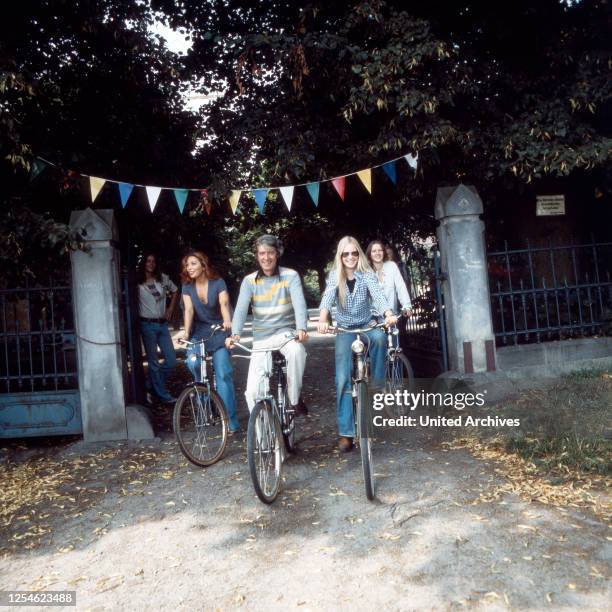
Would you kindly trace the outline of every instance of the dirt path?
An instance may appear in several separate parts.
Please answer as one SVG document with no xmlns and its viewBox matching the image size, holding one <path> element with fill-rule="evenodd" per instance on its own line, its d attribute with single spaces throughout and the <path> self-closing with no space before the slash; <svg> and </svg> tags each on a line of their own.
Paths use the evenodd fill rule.
<svg viewBox="0 0 612 612">
<path fill-rule="evenodd" d="M 608 526 L 587 511 L 554 508 L 508 495 L 483 503 L 482 495 L 501 483 L 492 464 L 474 459 L 465 449 L 448 450 L 417 432 L 403 430 L 378 442 L 375 452 L 378 483 L 377 500 L 370 504 L 364 496 L 358 452 L 340 456 L 335 449 L 332 340 L 314 338 L 310 344 L 306 386 L 311 415 L 299 424 L 299 453 L 287 460 L 283 493 L 274 505 L 266 508 L 254 496 L 246 465 L 243 435 L 233 438 L 224 461 L 205 471 L 185 463 L 171 434 L 163 431 L 159 443 L 144 445 L 117 444 L 95 449 L 72 445 L 27 451 L 40 457 L 18 455 L 20 469 L 32 468 L 28 491 L 38 502 L 18 507 L 15 488 L 4 488 L 5 503 L 12 502 L 19 511 L 4 514 L 1 530 L 4 555 L 0 562 L 0 589 L 76 589 L 79 609 L 288 609 L 311 610 L 346 609 L 450 609 L 481 606 L 490 609 L 608 609 L 610 600 L 609 568 L 612 544 Z M 16 467 L 7 460 L 14 450 L 4 448 L 3 481 L 16 488 Z M 240 362 L 236 378 L 243 381 L 245 365 Z M 241 401 L 241 422 L 246 425 L 246 409 Z"/>
</svg>

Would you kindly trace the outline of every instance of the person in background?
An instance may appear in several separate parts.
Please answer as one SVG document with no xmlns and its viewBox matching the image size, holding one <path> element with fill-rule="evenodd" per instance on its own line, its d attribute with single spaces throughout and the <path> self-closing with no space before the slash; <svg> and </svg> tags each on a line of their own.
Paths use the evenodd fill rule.
<svg viewBox="0 0 612 612">
<path fill-rule="evenodd" d="M 162 402 L 167 403 L 175 401 L 166 387 L 166 382 L 169 375 L 175 367 L 177 362 L 168 324 L 172 317 L 178 298 L 178 288 L 166 274 L 162 273 L 155 254 L 149 252 L 145 252 L 140 262 L 137 274 L 140 329 L 148 364 L 148 390 Z M 163 364 L 158 357 L 158 346 L 163 356 Z M 168 306 L 167 302 L 168 296 L 172 296 Z"/>
<path fill-rule="evenodd" d="M 329 329 L 328 317 L 335 303 L 337 306 L 336 315 L 337 325 L 345 329 L 357 329 L 367 327 L 372 319 L 372 308 L 382 315 L 389 326 L 395 324 L 396 319 L 375 276 L 363 252 L 356 239 L 350 236 L 345 236 L 339 242 L 332 270 L 329 275 L 321 301 L 318 328 L 319 333 L 325 334 Z M 355 435 L 351 391 L 352 344 L 357 336 L 353 333 L 340 333 L 335 338 L 335 369 L 337 416 L 338 431 L 340 436 L 338 445 L 341 452 L 347 452 L 353 449 L 353 439 Z M 380 328 L 373 328 L 361 335 L 369 347 L 373 388 L 382 386 L 385 375 L 386 337 Z"/>
<path fill-rule="evenodd" d="M 234 433 L 240 430 L 236 412 L 236 397 L 233 379 L 233 369 L 230 355 L 225 345 L 225 340 L 231 327 L 231 315 L 229 295 L 225 281 L 220 277 L 211 265 L 207 256 L 200 251 L 189 250 L 182 259 L 182 290 L 184 313 L 184 337 L 191 342 L 205 340 L 207 354 L 212 356 L 218 393 L 225 405 L 229 420 L 229 432 Z M 195 380 L 199 381 L 200 369 L 200 359 L 199 350 L 194 347 L 189 347 L 186 362 Z M 212 331 L 214 325 L 221 325 L 224 331 Z"/>
<path fill-rule="evenodd" d="M 371 241 L 366 249 L 366 253 L 369 262 L 377 276 L 379 283 L 385 294 L 388 303 L 394 313 L 399 314 L 398 306 L 401 305 L 402 313 L 408 317 L 412 314 L 411 309 L 411 302 L 406 284 L 398 266 L 393 260 L 389 259 L 388 252 L 382 242 L 378 240 Z"/>
<path fill-rule="evenodd" d="M 409 282 L 409 276 L 407 268 L 405 264 L 401 259 L 398 254 L 396 249 L 389 244 L 387 244 L 383 247 L 387 256 L 387 260 L 396 263 L 396 264 L 405 283 L 408 284 Z"/>
</svg>

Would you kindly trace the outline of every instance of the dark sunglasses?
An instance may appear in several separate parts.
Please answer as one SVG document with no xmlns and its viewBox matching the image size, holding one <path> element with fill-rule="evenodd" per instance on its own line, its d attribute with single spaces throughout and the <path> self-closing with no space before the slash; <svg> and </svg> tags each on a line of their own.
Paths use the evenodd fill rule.
<svg viewBox="0 0 612 612">
<path fill-rule="evenodd" d="M 352 251 L 348 252 L 344 252 L 340 255 L 343 257 L 350 257 L 348 256 L 358 257 L 358 251 Z"/>
</svg>

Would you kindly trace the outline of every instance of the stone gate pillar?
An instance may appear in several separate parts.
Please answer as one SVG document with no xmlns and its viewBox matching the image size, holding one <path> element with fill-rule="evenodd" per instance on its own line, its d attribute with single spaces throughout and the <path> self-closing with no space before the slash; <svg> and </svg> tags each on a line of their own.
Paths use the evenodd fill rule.
<svg viewBox="0 0 612 612">
<path fill-rule="evenodd" d="M 464 374 L 495 370 L 495 341 L 492 322 L 488 281 L 484 224 L 479 216 L 483 211 L 482 202 L 474 186 L 459 185 L 455 187 L 438 188 L 435 206 L 435 218 L 440 221 L 437 233 L 440 248 L 442 269 L 447 276 L 443 286 L 450 368 Z"/>
<path fill-rule="evenodd" d="M 71 253 L 73 303 L 77 353 L 79 388 L 84 440 L 88 442 L 126 439 L 130 437 L 153 437 L 150 428 L 140 429 L 137 435 L 130 435 L 130 421 L 134 421 L 134 411 L 126 410 L 125 391 L 127 387 L 127 374 L 126 359 L 122 340 L 123 332 L 120 311 L 120 295 L 119 252 L 117 248 L 118 232 L 113 210 L 94 210 L 88 208 L 83 211 L 74 211 L 70 218 L 70 226 L 77 228 L 85 228 L 88 251 L 75 251 Z"/>
</svg>

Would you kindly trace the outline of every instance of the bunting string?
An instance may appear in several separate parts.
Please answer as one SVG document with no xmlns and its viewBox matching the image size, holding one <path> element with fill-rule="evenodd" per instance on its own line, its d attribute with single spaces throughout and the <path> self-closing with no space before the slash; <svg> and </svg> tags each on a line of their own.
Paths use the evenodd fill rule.
<svg viewBox="0 0 612 612">
<path fill-rule="evenodd" d="M 397 161 L 404 159 L 416 174 L 418 154 L 413 155 L 409 153 L 365 169 L 330 178 L 291 185 L 236 189 L 232 189 L 228 198 L 232 213 L 236 214 L 239 207 L 240 199 L 243 193 L 249 193 L 254 199 L 260 214 L 264 214 L 266 202 L 270 191 L 278 191 L 288 210 L 291 211 L 295 188 L 305 187 L 315 207 L 319 205 L 320 184 L 330 183 L 341 200 L 345 202 L 346 186 L 346 177 L 357 176 L 365 189 L 372 195 L 372 170 L 381 168 L 393 185 L 397 185 Z M 199 194 L 199 203 L 203 205 L 209 215 L 211 214 L 211 203 L 208 197 L 208 190 L 200 188 L 162 187 L 138 184 L 87 175 L 70 170 L 68 174 L 72 181 L 77 177 L 88 179 L 92 204 L 96 199 L 107 182 L 117 185 L 121 206 L 125 208 L 135 188 L 140 188 L 145 190 L 151 212 L 154 212 L 162 191 L 172 192 L 180 213 L 184 212 L 189 195 L 194 192 Z M 31 175 L 32 180 L 39 176 L 47 165 L 62 170 L 58 165 L 43 158 L 37 156 L 32 164 Z"/>
</svg>

